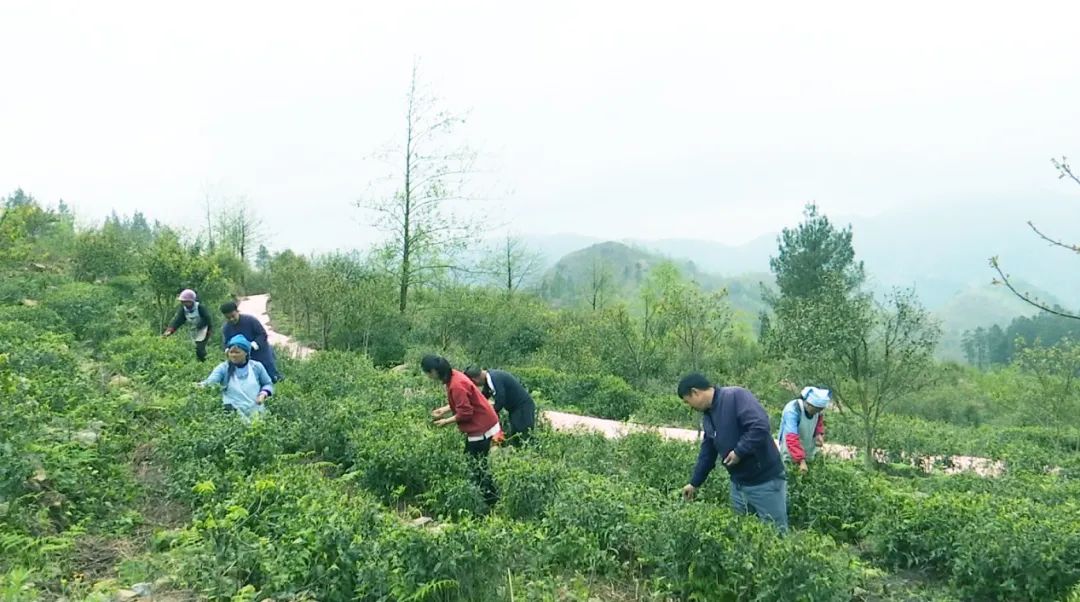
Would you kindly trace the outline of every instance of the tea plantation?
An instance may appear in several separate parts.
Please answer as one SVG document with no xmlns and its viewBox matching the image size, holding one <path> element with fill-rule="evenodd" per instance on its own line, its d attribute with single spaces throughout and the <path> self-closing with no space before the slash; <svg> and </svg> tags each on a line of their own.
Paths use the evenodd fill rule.
<svg viewBox="0 0 1080 602">
<path fill-rule="evenodd" d="M 596 435 L 556 433 L 543 427 L 532 448 L 493 451 L 492 464 L 502 499 L 489 513 L 470 478 L 458 432 L 432 428 L 428 411 L 443 403 L 443 392 L 419 376 L 376 369 L 361 353 L 323 352 L 304 362 L 283 362 L 289 377 L 268 402 L 269 415 L 249 425 L 222 411 L 219 393 L 194 387 L 213 365 L 195 363 L 188 340 L 156 337 L 104 287 L 34 279 L 0 308 L 0 599 L 315 600 L 1055 600 L 1080 599 L 1080 492 L 1064 452 L 1020 463 L 999 479 L 867 471 L 859 463 L 821 459 L 807 475 L 789 477 L 789 509 L 794 531 L 782 539 L 764 524 L 729 513 L 724 473 L 716 472 L 696 502 L 686 503 L 678 495 L 695 458 L 696 446 L 642 434 L 611 442 Z M 940 438 L 927 451 L 992 452 Z M 1011 449 L 1042 449 L 1031 430 L 1016 434 Z M 1050 475 L 1035 460 L 1054 460 L 1065 468 Z M 556 394 L 542 394 L 543 405 L 566 403 Z"/>
</svg>

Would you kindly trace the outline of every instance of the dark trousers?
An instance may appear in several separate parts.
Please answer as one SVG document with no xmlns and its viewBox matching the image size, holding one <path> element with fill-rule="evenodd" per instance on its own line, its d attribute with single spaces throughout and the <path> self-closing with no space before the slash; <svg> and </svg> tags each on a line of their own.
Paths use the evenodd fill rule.
<svg viewBox="0 0 1080 602">
<path fill-rule="evenodd" d="M 515 447 L 520 447 L 529 441 L 531 432 L 535 425 L 535 419 L 536 409 L 534 404 L 528 403 L 509 412 L 509 419 L 510 427 L 507 439 L 510 444 Z"/>
<path fill-rule="evenodd" d="M 274 383 L 279 382 L 282 378 L 276 367 L 276 359 L 268 343 L 266 347 L 261 346 L 259 350 L 251 352 L 251 358 L 261 363 Z"/>
<path fill-rule="evenodd" d="M 473 468 L 473 479 L 481 490 L 485 502 L 489 507 L 494 506 L 498 499 L 496 488 L 490 471 L 489 456 L 492 440 L 488 438 L 478 441 L 466 441 L 465 449 Z"/>
<path fill-rule="evenodd" d="M 203 362 L 207 359 L 207 340 L 201 341 L 195 341 L 196 356 L 199 362 Z"/>
</svg>

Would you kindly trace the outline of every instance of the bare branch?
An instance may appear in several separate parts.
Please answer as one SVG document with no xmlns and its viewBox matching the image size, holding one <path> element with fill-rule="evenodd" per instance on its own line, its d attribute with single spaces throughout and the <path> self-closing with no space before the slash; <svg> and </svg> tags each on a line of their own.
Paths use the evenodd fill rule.
<svg viewBox="0 0 1080 602">
<path fill-rule="evenodd" d="M 1080 253 L 1080 245 L 1072 245 L 1058 241 L 1049 237 L 1042 232 L 1030 221 L 1027 221 L 1029 227 L 1041 238 L 1052 245 L 1067 249 L 1074 252 Z"/>
<path fill-rule="evenodd" d="M 422 189 L 427 183 L 449 177 L 454 176 L 465 176 L 474 173 L 470 170 L 466 169 L 458 169 L 443 171 L 416 180 L 414 185 L 416 189 Z"/>
<path fill-rule="evenodd" d="M 1075 175 L 1067 161 L 1067 157 L 1062 157 L 1060 161 L 1056 159 L 1051 159 L 1053 165 L 1059 172 L 1059 179 L 1068 177 L 1078 184 L 1080 184 L 1080 177 Z"/>
<path fill-rule="evenodd" d="M 1070 314 L 1051 307 L 1035 298 L 1028 293 L 1019 291 L 1010 280 L 1007 274 L 1004 273 L 999 264 L 997 257 L 992 257 L 990 261 L 991 266 L 995 269 L 1001 280 L 995 279 L 993 284 L 1003 284 L 1016 296 L 1025 302 L 1048 313 L 1062 317 L 1080 320 L 1080 315 Z"/>
</svg>

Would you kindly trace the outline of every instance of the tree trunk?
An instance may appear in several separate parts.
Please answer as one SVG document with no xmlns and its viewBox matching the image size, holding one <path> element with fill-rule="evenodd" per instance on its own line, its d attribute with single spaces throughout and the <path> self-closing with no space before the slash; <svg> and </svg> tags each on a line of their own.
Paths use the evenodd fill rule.
<svg viewBox="0 0 1080 602">
<path fill-rule="evenodd" d="M 403 202 L 404 203 L 403 218 L 402 256 L 399 298 L 399 310 L 403 315 L 407 308 L 407 296 L 412 274 L 410 264 L 412 248 L 411 232 L 412 188 L 412 151 L 415 103 L 416 73 L 416 68 L 414 64 L 408 100 L 407 127 L 405 154 L 405 164 Z"/>
<path fill-rule="evenodd" d="M 876 460 L 874 456 L 874 430 L 872 426 L 870 416 L 864 417 L 864 462 L 868 469 L 876 467 Z"/>
<path fill-rule="evenodd" d="M 164 331 L 167 323 L 167 317 L 166 308 L 162 296 L 158 295 L 155 295 L 155 304 L 157 311 L 159 331 Z"/>
<path fill-rule="evenodd" d="M 407 306 L 407 299 L 409 284 L 409 268 L 408 248 L 406 244 L 403 256 L 400 278 L 399 299 L 399 313 L 405 313 Z"/>
<path fill-rule="evenodd" d="M 510 240 L 508 236 L 506 246 L 507 288 L 507 294 L 508 298 L 512 296 L 513 292 L 513 271 L 512 252 Z"/>
</svg>

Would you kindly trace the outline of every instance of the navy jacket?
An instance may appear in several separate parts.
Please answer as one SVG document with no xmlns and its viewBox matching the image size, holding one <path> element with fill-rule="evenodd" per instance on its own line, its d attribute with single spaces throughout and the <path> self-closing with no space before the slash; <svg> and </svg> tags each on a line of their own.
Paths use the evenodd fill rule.
<svg viewBox="0 0 1080 602">
<path fill-rule="evenodd" d="M 487 370 L 494 387 L 494 408 L 497 413 L 504 409 L 512 414 L 520 410 L 528 410 L 535 411 L 535 404 L 529 393 L 517 378 L 511 373 L 500 370 Z M 486 396 L 491 397 L 492 393 L 486 384 L 483 389 Z"/>
<path fill-rule="evenodd" d="M 769 418 L 764 408 L 751 392 L 741 387 L 724 387 L 715 389 L 712 406 L 703 414 L 702 425 L 704 436 L 690 484 L 700 488 L 716 464 L 718 457 L 722 460 L 733 449 L 741 461 L 732 467 L 726 467 L 732 480 L 741 485 L 757 485 L 786 475 L 778 449 L 771 436 Z"/>
<path fill-rule="evenodd" d="M 260 362 L 273 380 L 277 375 L 274 356 L 267 337 L 267 332 L 258 319 L 251 315 L 241 314 L 236 325 L 226 320 L 222 328 L 223 340 L 226 350 L 228 341 L 234 336 L 238 334 L 242 335 L 250 341 L 258 344 L 259 349 L 251 352 L 251 359 Z"/>
</svg>

